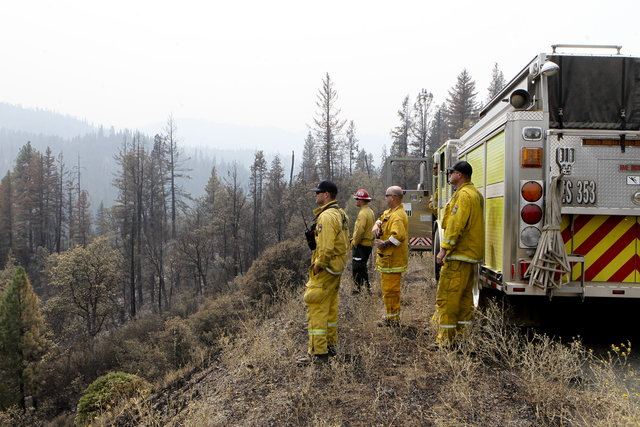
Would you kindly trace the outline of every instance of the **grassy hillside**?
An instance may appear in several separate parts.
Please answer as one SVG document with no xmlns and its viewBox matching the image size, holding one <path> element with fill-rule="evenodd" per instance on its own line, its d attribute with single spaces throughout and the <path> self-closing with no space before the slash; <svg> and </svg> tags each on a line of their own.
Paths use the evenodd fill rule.
<svg viewBox="0 0 640 427">
<path fill-rule="evenodd" d="M 640 413 L 636 391 L 638 380 L 625 361 L 630 349 L 625 346 L 613 348 L 606 360 L 597 359 L 578 342 L 563 344 L 535 334 L 523 335 L 519 329 L 504 324 L 501 310 L 495 306 L 476 316 L 471 339 L 458 351 L 428 351 L 428 346 L 434 342 L 436 330 L 430 319 L 435 309 L 435 283 L 431 269 L 431 254 L 411 256 L 409 270 L 402 280 L 402 328 L 394 329 L 376 327 L 383 313 L 378 274 L 373 272 L 374 295 L 353 295 L 350 275 L 344 275 L 340 293 L 339 339 L 340 354 L 323 367 L 296 367 L 296 356 L 305 354 L 307 346 L 306 315 L 300 291 L 280 294 L 276 300 L 250 311 L 250 316 L 238 316 L 242 332 L 221 339 L 218 352 L 195 370 L 175 374 L 174 378 L 104 411 L 95 420 L 93 425 L 140 426 L 537 426 L 605 426 L 638 425 Z"/>
</svg>

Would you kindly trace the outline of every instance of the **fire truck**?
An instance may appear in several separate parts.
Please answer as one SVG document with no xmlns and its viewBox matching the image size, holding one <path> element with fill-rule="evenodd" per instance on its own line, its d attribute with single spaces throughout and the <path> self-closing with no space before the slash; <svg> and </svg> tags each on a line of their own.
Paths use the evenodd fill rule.
<svg viewBox="0 0 640 427">
<path fill-rule="evenodd" d="M 473 166 L 472 182 L 484 196 L 485 233 L 485 252 L 474 291 L 474 299 L 477 305 L 487 293 L 533 298 L 576 297 L 640 298 L 640 98 L 640 58 L 621 55 L 621 46 L 552 45 L 552 52 L 538 54 L 481 111 L 479 121 L 458 140 L 449 141 L 434 153 L 433 193 L 437 201 L 438 214 L 434 224 L 434 253 L 439 252 L 442 233 L 440 223 L 445 206 L 454 190 L 447 182 L 446 169 L 458 160 L 465 160 Z M 531 262 L 536 257 L 541 238 L 552 229 L 561 237 L 560 248 L 564 247 L 568 268 L 563 271 L 553 264 L 547 277 L 555 284 L 540 286 L 531 283 Z M 558 209 L 559 226 L 548 226 L 549 207 Z M 560 197 L 553 200 L 551 186 L 555 177 Z"/>
</svg>

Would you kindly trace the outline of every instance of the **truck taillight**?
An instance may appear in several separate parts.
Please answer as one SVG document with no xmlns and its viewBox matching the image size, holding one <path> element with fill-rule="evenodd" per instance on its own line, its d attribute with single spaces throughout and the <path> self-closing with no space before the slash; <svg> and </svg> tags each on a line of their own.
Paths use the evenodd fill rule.
<svg viewBox="0 0 640 427">
<path fill-rule="evenodd" d="M 521 217 L 524 222 L 528 224 L 535 224 L 539 222 L 542 218 L 542 210 L 538 205 L 534 204 L 528 204 L 522 208 L 521 213 Z"/>
<path fill-rule="evenodd" d="M 524 183 L 521 187 L 521 193 L 523 198 L 528 202 L 536 202 L 542 198 L 542 194 L 543 192 L 542 187 L 540 183 L 535 181 L 529 181 Z"/>
<path fill-rule="evenodd" d="M 520 247 L 528 248 L 537 246 L 541 234 L 543 215 L 543 192 L 542 181 L 523 181 L 520 182 L 520 191 L 521 195 L 520 202 Z"/>
</svg>

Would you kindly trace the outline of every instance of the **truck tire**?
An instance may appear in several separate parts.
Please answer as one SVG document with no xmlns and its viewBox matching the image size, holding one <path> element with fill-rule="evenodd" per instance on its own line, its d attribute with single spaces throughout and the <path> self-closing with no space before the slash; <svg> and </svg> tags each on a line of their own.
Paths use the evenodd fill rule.
<svg viewBox="0 0 640 427">
<path fill-rule="evenodd" d="M 437 263 L 436 259 L 437 255 L 440 251 L 440 241 L 439 232 L 438 228 L 436 228 L 434 233 L 433 246 L 433 256 L 434 274 L 436 281 L 439 281 L 441 266 Z"/>
</svg>

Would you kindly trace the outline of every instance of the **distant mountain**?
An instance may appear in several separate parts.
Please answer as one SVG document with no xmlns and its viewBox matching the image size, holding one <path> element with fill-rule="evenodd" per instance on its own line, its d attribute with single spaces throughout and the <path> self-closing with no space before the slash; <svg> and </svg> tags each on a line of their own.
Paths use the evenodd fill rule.
<svg viewBox="0 0 640 427">
<path fill-rule="evenodd" d="M 0 102 L 0 128 L 3 128 L 14 131 L 24 131 L 29 133 L 56 136 L 63 138 L 71 138 L 89 133 L 95 132 L 96 128 L 92 125 L 88 124 L 86 120 L 80 120 L 74 117 L 67 115 L 66 116 L 49 110 L 24 108 L 20 105 L 14 105 Z"/>
<path fill-rule="evenodd" d="M 61 154 L 68 169 L 78 168 L 82 173 L 82 184 L 92 197 L 92 205 L 95 210 L 102 200 L 106 206 L 111 206 L 118 193 L 111 183 L 119 169 L 113 157 L 122 147 L 124 141 L 132 141 L 133 130 L 105 129 L 99 125 L 89 124 L 83 120 L 46 110 L 24 108 L 19 105 L 0 103 L 0 178 L 13 169 L 16 157 L 21 147 L 30 141 L 33 148 L 43 153 L 49 147 L 55 157 Z M 273 127 L 254 127 L 219 123 L 187 118 L 176 118 L 177 137 L 183 141 L 180 145 L 183 149 L 186 167 L 193 170 L 189 173 L 192 179 L 185 182 L 186 190 L 196 197 L 202 195 L 213 166 L 221 179 L 227 178 L 227 172 L 235 161 L 239 167 L 239 174 L 244 185 L 248 184 L 249 170 L 257 150 L 263 150 L 269 166 L 276 154 L 280 154 L 283 168 L 288 174 L 291 169 L 292 150 L 295 154 L 294 174 L 298 172 L 305 140 L 310 130 L 292 132 Z M 383 144 L 389 144 L 389 138 L 377 135 L 357 135 L 360 147 L 373 155 L 374 159 L 379 159 Z M 154 135 L 163 134 L 167 123 L 161 122 L 138 129 L 151 147 Z"/>
</svg>

